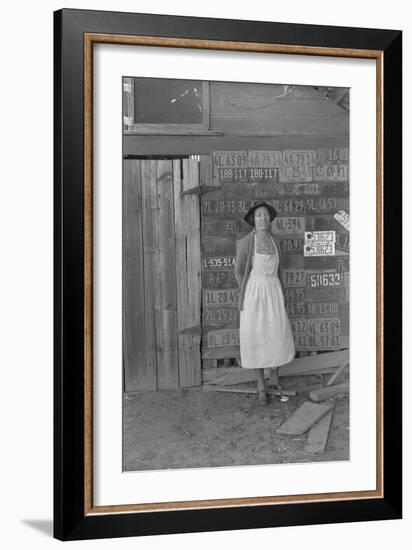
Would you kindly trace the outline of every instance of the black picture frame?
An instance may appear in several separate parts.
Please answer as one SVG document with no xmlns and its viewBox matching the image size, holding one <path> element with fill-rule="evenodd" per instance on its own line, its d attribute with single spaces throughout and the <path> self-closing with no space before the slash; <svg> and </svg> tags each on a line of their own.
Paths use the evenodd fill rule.
<svg viewBox="0 0 412 550">
<path fill-rule="evenodd" d="M 402 39 L 402 31 L 216 19 L 65 9 L 54 13 L 54 264 L 54 536 L 61 540 L 69 540 L 242 529 L 402 518 L 402 332 L 401 328 L 402 298 Z M 383 317 L 378 328 L 384 343 L 382 361 L 381 402 L 376 404 L 382 416 L 382 482 L 380 495 L 353 499 L 349 497 L 337 500 L 288 502 L 272 504 L 230 506 L 117 513 L 115 507 L 100 514 L 89 505 L 90 481 L 86 475 L 90 462 L 85 435 L 85 425 L 90 419 L 90 380 L 85 382 L 85 361 L 89 360 L 92 352 L 85 344 L 87 301 L 85 247 L 91 236 L 87 231 L 85 184 L 89 162 L 84 140 L 88 130 L 85 118 L 85 37 L 93 33 L 106 36 L 108 41 L 116 43 L 118 36 L 160 37 L 166 39 L 202 40 L 222 42 L 282 45 L 287 53 L 293 53 L 293 48 L 306 48 L 308 55 L 315 54 L 316 48 L 356 50 L 361 58 L 363 52 L 374 51 L 381 64 L 382 78 L 380 82 L 382 126 L 377 128 L 382 142 L 381 156 L 378 150 L 378 163 L 382 164 L 383 214 L 382 234 L 383 266 L 377 264 L 377 273 L 382 283 L 381 301 Z"/>
</svg>

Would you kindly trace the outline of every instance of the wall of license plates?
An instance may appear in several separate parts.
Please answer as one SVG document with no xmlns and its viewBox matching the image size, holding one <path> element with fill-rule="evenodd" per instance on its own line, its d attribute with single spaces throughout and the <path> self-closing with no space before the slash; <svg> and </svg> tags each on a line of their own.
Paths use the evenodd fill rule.
<svg viewBox="0 0 412 550">
<path fill-rule="evenodd" d="M 328 147 L 326 138 L 324 147 L 306 149 L 214 151 L 212 155 L 212 183 L 217 189 L 201 195 L 202 312 L 202 357 L 214 359 L 239 356 L 239 333 L 238 286 L 234 276 L 235 242 L 252 229 L 242 219 L 254 201 L 264 199 L 275 207 L 277 214 L 271 228 L 279 237 L 283 268 L 279 274 L 284 290 L 285 302 L 298 351 L 336 350 L 349 347 L 349 243 L 350 221 L 349 194 L 349 151 L 347 147 Z M 341 143 L 347 145 L 346 137 Z"/>
</svg>

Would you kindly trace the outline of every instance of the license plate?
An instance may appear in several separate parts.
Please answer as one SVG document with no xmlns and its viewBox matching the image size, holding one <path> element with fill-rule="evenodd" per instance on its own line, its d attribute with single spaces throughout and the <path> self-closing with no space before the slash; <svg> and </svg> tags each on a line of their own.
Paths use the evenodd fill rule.
<svg viewBox="0 0 412 550">
<path fill-rule="evenodd" d="M 307 214 L 312 213 L 334 213 L 339 210 L 349 210 L 349 198 L 343 197 L 314 197 L 310 198 L 305 198 L 305 211 Z"/>
<path fill-rule="evenodd" d="M 232 330 L 220 330 L 212 331 L 208 332 L 207 337 L 207 347 L 210 348 L 222 347 L 237 346 L 239 345 L 239 331 L 236 329 Z"/>
<path fill-rule="evenodd" d="M 247 167 L 248 163 L 248 151 L 219 151 L 213 153 L 213 166 L 217 168 L 227 167 L 231 168 L 236 167 Z"/>
<path fill-rule="evenodd" d="M 317 335 L 313 336 L 300 334 L 296 334 L 294 337 L 295 346 L 297 350 L 303 350 L 312 349 L 316 350 L 337 349 L 344 347 L 348 345 L 348 337 L 343 338 L 341 335 Z"/>
<path fill-rule="evenodd" d="M 201 230 L 203 235 L 216 234 L 224 235 L 231 234 L 236 235 L 242 232 L 250 231 L 250 227 L 247 223 L 240 219 L 233 219 L 229 220 L 219 219 L 212 219 L 204 217 L 202 221 Z"/>
<path fill-rule="evenodd" d="M 319 319 L 308 319 L 308 329 L 307 331 L 309 335 L 336 335 L 340 334 L 341 327 L 340 318 L 321 318 Z"/>
<path fill-rule="evenodd" d="M 202 199 L 202 214 L 206 216 L 210 215 L 213 216 L 243 216 L 249 209 L 253 201 L 249 200 L 240 200 L 228 199 L 224 200 L 212 199 Z"/>
<path fill-rule="evenodd" d="M 268 168 L 219 168 L 216 173 L 218 181 L 221 183 L 250 183 L 268 181 L 276 182 L 279 181 L 278 168 L 274 167 Z"/>
<path fill-rule="evenodd" d="M 293 334 L 306 334 L 307 332 L 307 319 L 305 318 L 301 318 L 297 319 L 290 319 L 290 324 Z"/>
<path fill-rule="evenodd" d="M 286 302 L 286 310 L 289 316 L 297 316 L 306 315 L 306 303 L 304 302 Z"/>
<path fill-rule="evenodd" d="M 264 168 L 271 167 L 275 167 L 277 168 L 283 165 L 283 156 L 282 151 L 249 151 L 248 156 L 248 163 L 250 167 L 259 167 Z"/>
<path fill-rule="evenodd" d="M 203 307 L 211 307 L 225 305 L 230 305 L 237 306 L 238 302 L 239 290 L 234 288 L 233 289 L 211 290 L 203 290 Z"/>
<path fill-rule="evenodd" d="M 286 300 L 294 301 L 303 300 L 305 299 L 305 287 L 293 287 L 289 288 L 285 288 L 284 294 Z"/>
<path fill-rule="evenodd" d="M 303 246 L 304 242 L 303 239 L 281 239 L 279 243 L 280 248 L 280 252 L 284 254 L 301 254 L 303 250 Z"/>
<path fill-rule="evenodd" d="M 299 234 L 304 233 L 305 229 L 305 217 L 276 217 L 272 223 L 272 227 L 275 234 Z"/>
<path fill-rule="evenodd" d="M 317 164 L 321 165 L 328 164 L 333 164 L 348 163 L 349 159 L 349 148 L 323 148 L 317 150 L 316 154 L 317 158 Z"/>
<path fill-rule="evenodd" d="M 208 288 L 216 288 L 220 289 L 225 288 L 231 288 L 236 287 L 237 283 L 234 272 L 233 270 L 227 271 L 210 271 L 202 270 L 202 287 L 207 289 Z"/>
<path fill-rule="evenodd" d="M 309 182 L 313 181 L 313 166 L 285 166 L 279 169 L 279 180 L 281 183 L 286 182 Z"/>
<path fill-rule="evenodd" d="M 234 323 L 238 323 L 239 319 L 239 311 L 237 307 L 216 307 L 214 308 L 204 308 L 203 313 L 203 322 L 206 324 L 217 324 Z"/>
<path fill-rule="evenodd" d="M 235 237 L 227 236 L 203 236 L 201 240 L 201 251 L 203 255 L 212 256 L 222 256 L 236 253 L 235 252 Z"/>
<path fill-rule="evenodd" d="M 347 181 L 349 176 L 349 166 L 346 164 L 333 164 L 331 165 L 317 165 L 314 170 L 314 177 L 315 181 Z"/>
<path fill-rule="evenodd" d="M 308 302 L 306 305 L 307 316 L 314 317 L 325 315 L 337 315 L 339 312 L 339 302 Z"/>
<path fill-rule="evenodd" d="M 229 270 L 234 268 L 235 262 L 235 256 L 226 256 L 224 257 L 210 257 L 202 259 L 202 265 L 203 269 L 218 270 Z"/>
<path fill-rule="evenodd" d="M 337 220 L 348 232 L 350 229 L 350 217 L 348 213 L 343 210 L 340 211 L 334 214 L 334 219 Z"/>
<path fill-rule="evenodd" d="M 344 278 L 342 272 L 319 272 L 307 274 L 306 285 L 311 288 L 324 287 L 333 287 L 342 286 L 344 282 Z"/>
<path fill-rule="evenodd" d="M 316 151 L 312 150 L 284 150 L 283 153 L 283 165 L 290 167 L 312 167 L 316 165 Z"/>
<path fill-rule="evenodd" d="M 305 270 L 289 269 L 284 269 L 282 273 L 282 279 L 285 287 L 293 287 L 300 286 L 305 283 Z"/>
</svg>

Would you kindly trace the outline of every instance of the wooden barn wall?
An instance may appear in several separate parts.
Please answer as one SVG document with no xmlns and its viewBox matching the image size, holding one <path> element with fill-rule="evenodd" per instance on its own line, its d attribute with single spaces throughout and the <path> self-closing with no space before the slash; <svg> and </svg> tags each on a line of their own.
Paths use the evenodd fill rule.
<svg viewBox="0 0 412 550">
<path fill-rule="evenodd" d="M 348 134 L 349 118 L 345 109 L 338 103 L 341 98 L 346 96 L 347 90 L 343 88 L 334 89 L 334 97 L 327 96 L 328 92 L 309 86 L 289 86 L 246 83 L 214 82 L 210 84 L 210 130 L 241 135 L 245 130 L 249 133 L 277 135 L 293 134 L 298 135 L 311 135 L 315 134 L 340 135 Z"/>
<path fill-rule="evenodd" d="M 201 328 L 203 360 L 239 356 L 238 336 L 239 314 L 237 307 L 238 290 L 234 275 L 235 241 L 250 229 L 241 219 L 255 199 L 264 199 L 273 204 L 278 214 L 273 224 L 273 231 L 279 234 L 284 269 L 280 274 L 297 350 L 314 351 L 346 348 L 349 344 L 349 125 L 348 91 L 343 89 L 321 90 L 312 87 L 268 86 L 250 84 L 210 83 L 209 130 L 197 134 L 190 131 L 162 133 L 161 129 L 142 135 L 125 131 L 123 146 L 124 157 L 184 157 L 201 154 L 200 173 L 201 195 L 191 197 L 200 204 L 201 226 L 199 247 L 201 256 L 201 289 L 202 309 Z M 333 235 L 334 243 L 310 244 L 309 237 L 313 232 L 315 241 Z M 189 335 L 190 328 L 188 324 L 185 330 Z"/>
<path fill-rule="evenodd" d="M 226 134 L 224 135 L 182 135 L 169 136 L 163 135 L 128 135 L 124 137 L 124 157 L 167 157 L 174 156 L 207 155 L 211 154 L 215 151 L 236 150 L 265 150 L 322 148 L 326 143 L 329 148 L 336 148 L 344 146 L 348 147 L 348 136 L 327 136 L 315 134 L 311 136 L 285 135 L 281 136 L 270 136 L 246 135 L 242 136 Z"/>
<path fill-rule="evenodd" d="M 236 241 L 252 229 L 242 219 L 254 200 L 266 200 L 276 208 L 277 216 L 272 224 L 272 231 L 278 235 L 283 267 L 280 276 L 297 351 L 322 351 L 348 348 L 349 330 L 349 152 L 346 140 L 341 140 L 341 147 L 330 148 L 325 140 L 318 149 L 295 149 L 220 151 L 213 153 L 213 182 L 217 187 L 216 191 L 209 191 L 201 196 L 202 301 L 202 357 L 206 359 L 239 357 L 239 337 L 238 286 L 234 276 L 234 269 Z"/>
<path fill-rule="evenodd" d="M 275 150 L 279 148 L 302 149 L 317 148 L 317 144 L 311 141 L 317 137 L 328 138 L 328 147 L 334 148 L 343 146 L 341 138 L 348 139 L 349 131 L 348 100 L 348 90 L 343 88 L 319 89 L 309 86 L 287 86 L 237 83 L 211 82 L 210 87 L 210 102 L 208 106 L 209 120 L 208 128 L 202 133 L 183 130 L 175 135 L 171 132 L 162 135 L 160 128 L 144 135 L 139 135 L 126 131 L 124 138 L 124 155 L 182 155 L 199 154 L 206 155 L 219 150 Z"/>
<path fill-rule="evenodd" d="M 126 391 L 173 389 L 201 384 L 200 343 L 200 217 L 198 196 L 181 194 L 185 187 L 191 188 L 198 185 L 198 163 L 193 160 L 184 160 L 184 177 L 180 161 L 160 160 L 129 160 L 124 160 L 123 197 L 123 360 Z"/>
</svg>

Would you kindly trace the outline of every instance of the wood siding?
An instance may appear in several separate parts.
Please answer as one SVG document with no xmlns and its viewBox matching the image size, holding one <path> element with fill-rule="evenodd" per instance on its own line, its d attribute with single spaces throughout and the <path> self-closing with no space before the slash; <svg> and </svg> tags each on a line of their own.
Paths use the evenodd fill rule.
<svg viewBox="0 0 412 550">
<path fill-rule="evenodd" d="M 126 391 L 172 389 L 184 386 L 200 384 L 200 336 L 177 333 L 194 325 L 200 326 L 200 283 L 199 214 L 198 198 L 190 195 L 181 195 L 182 179 L 180 161 L 151 161 L 127 160 L 124 163 L 123 210 L 123 355 Z M 198 173 L 193 167 L 194 161 L 188 162 L 186 186 L 197 185 Z"/>
</svg>

